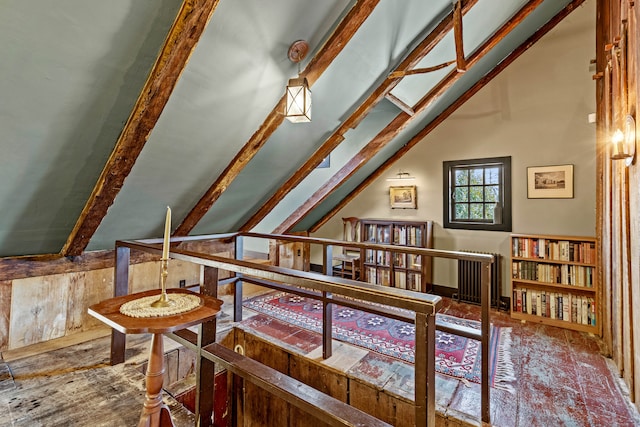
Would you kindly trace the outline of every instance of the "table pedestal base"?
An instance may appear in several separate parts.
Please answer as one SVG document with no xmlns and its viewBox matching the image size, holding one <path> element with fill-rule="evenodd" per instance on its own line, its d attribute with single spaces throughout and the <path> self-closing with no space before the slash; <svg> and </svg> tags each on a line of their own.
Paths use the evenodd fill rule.
<svg viewBox="0 0 640 427">
<path fill-rule="evenodd" d="M 162 334 L 157 333 L 152 335 L 150 354 L 145 377 L 146 379 L 146 398 L 138 427 L 174 427 L 169 408 L 163 403 L 162 396 L 162 390 L 164 371 L 164 361 L 163 338 Z"/>
</svg>

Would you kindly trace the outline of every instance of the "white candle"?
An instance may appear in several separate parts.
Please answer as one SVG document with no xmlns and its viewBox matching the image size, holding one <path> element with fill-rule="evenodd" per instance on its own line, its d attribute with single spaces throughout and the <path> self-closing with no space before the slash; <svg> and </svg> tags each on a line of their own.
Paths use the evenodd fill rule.
<svg viewBox="0 0 640 427">
<path fill-rule="evenodd" d="M 171 211 L 170 207 L 167 207 L 164 235 L 163 247 L 162 258 L 164 260 L 168 260 L 169 250 L 169 243 L 171 224 Z"/>
</svg>

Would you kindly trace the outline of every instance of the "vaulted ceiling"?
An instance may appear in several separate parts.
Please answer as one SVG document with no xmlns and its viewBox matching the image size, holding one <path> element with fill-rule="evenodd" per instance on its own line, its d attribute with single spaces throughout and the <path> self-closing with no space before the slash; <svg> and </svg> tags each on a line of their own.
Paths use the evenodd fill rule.
<svg viewBox="0 0 640 427">
<path fill-rule="evenodd" d="M 34 0 L 5 0 L 0 5 L 0 124 L 3 152 L 0 171 L 0 256 L 47 254 L 77 255 L 86 250 L 113 249 L 115 239 L 158 237 L 162 234 L 166 205 L 172 208 L 174 234 L 181 235 L 247 230 L 283 232 L 314 229 L 329 217 L 492 78 L 585 0 L 275 0 L 267 3 L 259 0 L 61 0 L 47 6 Z M 313 100 L 311 123 L 291 123 L 283 118 L 284 87 L 298 72 L 310 82 Z M 297 66 L 286 57 L 290 44 L 305 39 L 311 47 L 308 56 Z M 329 155 L 330 168 L 315 168 Z"/>
</svg>

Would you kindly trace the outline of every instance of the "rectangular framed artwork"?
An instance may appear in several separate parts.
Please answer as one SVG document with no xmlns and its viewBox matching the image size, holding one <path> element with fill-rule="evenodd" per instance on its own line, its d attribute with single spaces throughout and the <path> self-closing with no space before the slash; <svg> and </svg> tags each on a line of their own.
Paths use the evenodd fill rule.
<svg viewBox="0 0 640 427">
<path fill-rule="evenodd" d="M 391 208 L 396 209 L 417 209 L 416 190 L 416 185 L 412 186 L 393 186 L 389 187 L 390 200 L 390 204 Z"/>
<path fill-rule="evenodd" d="M 573 198 L 573 165 L 567 165 L 546 166 L 530 167 L 527 168 L 527 196 L 529 199 L 542 198 Z"/>
</svg>

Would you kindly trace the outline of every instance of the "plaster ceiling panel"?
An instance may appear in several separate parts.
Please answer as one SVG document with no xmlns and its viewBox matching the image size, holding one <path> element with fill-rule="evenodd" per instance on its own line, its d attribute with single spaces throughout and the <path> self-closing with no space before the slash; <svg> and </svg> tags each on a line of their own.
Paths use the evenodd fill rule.
<svg viewBox="0 0 640 427">
<path fill-rule="evenodd" d="M 0 255 L 17 255 L 59 252 L 66 240 L 110 153 L 176 13 L 179 1 L 157 0 L 142 2 L 131 0 L 116 0 L 108 2 L 73 0 L 57 1 L 54 7 L 44 7 L 40 2 L 16 0 L 2 2 L 0 17 L 0 98 L 0 127 L 3 131 L 3 157 L 0 169 L 0 182 L 14 184 L 0 186 Z"/>
</svg>

